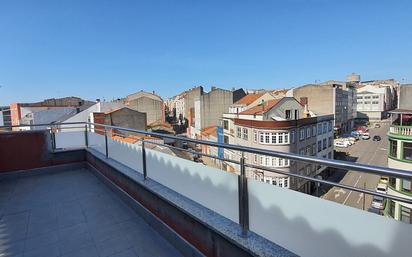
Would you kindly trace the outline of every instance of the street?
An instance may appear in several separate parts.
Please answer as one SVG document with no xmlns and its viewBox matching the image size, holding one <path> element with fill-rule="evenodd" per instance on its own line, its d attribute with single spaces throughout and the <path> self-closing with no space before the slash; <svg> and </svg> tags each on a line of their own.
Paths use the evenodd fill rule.
<svg viewBox="0 0 412 257">
<path fill-rule="evenodd" d="M 346 151 L 354 162 L 378 166 L 387 166 L 387 147 L 388 143 L 386 134 L 389 128 L 389 123 L 381 123 L 381 128 L 374 128 L 370 126 L 369 131 L 371 138 L 368 140 L 363 140 L 361 139 L 353 145 L 346 148 L 338 148 L 337 151 Z M 367 194 L 364 199 L 364 194 L 357 192 L 335 187 L 332 187 L 327 193 L 322 196 L 322 198 L 353 207 L 367 210 L 371 204 L 373 196 Z M 379 180 L 380 176 L 356 171 L 348 171 L 344 177 L 339 181 L 342 184 L 373 190 L 375 190 Z M 381 136 L 381 141 L 374 141 L 372 140 L 375 135 Z"/>
</svg>

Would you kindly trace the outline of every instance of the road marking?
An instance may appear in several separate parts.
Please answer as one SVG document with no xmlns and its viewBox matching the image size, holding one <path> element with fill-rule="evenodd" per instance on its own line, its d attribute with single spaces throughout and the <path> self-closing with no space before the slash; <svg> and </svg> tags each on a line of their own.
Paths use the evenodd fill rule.
<svg viewBox="0 0 412 257">
<path fill-rule="evenodd" d="M 343 203 L 343 204 L 347 204 L 346 203 L 352 192 L 351 190 L 345 199 Z M 353 187 L 356 187 L 360 180 L 362 176 L 363 175 L 360 175 L 355 183 Z"/>
<path fill-rule="evenodd" d="M 344 189 L 340 188 L 339 189 L 335 189 L 334 192 L 335 193 L 334 197 L 335 199 L 339 197 L 340 197 L 341 194 L 346 194 L 346 191 Z"/>
<path fill-rule="evenodd" d="M 361 193 L 360 192 L 359 197 L 357 201 L 357 204 L 359 204 L 361 200 L 364 196 L 364 195 L 365 194 Z"/>
</svg>

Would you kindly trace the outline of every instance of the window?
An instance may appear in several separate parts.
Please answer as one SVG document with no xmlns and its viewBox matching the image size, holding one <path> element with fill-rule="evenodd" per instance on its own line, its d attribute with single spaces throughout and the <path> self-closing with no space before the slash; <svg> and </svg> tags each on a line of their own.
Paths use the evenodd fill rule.
<svg viewBox="0 0 412 257">
<path fill-rule="evenodd" d="M 370 104 L 370 101 L 365 101 L 364 104 Z"/>
<path fill-rule="evenodd" d="M 272 144 L 276 144 L 277 142 L 277 133 L 273 133 L 271 134 L 272 138 Z"/>
<path fill-rule="evenodd" d="M 313 125 L 312 128 L 312 136 L 316 136 L 316 125 Z"/>
<path fill-rule="evenodd" d="M 243 138 L 244 140 L 248 140 L 248 129 L 247 128 L 243 128 Z"/>
<path fill-rule="evenodd" d="M 329 137 L 328 140 L 328 147 L 331 147 L 332 145 L 332 137 Z"/>
<path fill-rule="evenodd" d="M 393 157 L 397 158 L 397 142 L 398 141 L 389 139 L 389 145 L 390 143 L 389 154 L 392 158 Z"/>
<path fill-rule="evenodd" d="M 411 192 L 411 181 L 403 179 L 402 182 L 402 190 L 407 192 Z"/>
<path fill-rule="evenodd" d="M 310 138 L 311 136 L 311 129 L 312 128 L 308 127 L 306 129 L 306 138 Z"/>
<path fill-rule="evenodd" d="M 223 120 L 223 127 L 226 131 L 227 130 L 229 129 L 229 125 L 228 120 Z"/>
<path fill-rule="evenodd" d="M 327 133 L 327 128 L 328 124 L 326 123 L 327 122 L 323 123 L 323 133 Z"/>
<path fill-rule="evenodd" d="M 319 153 L 322 149 L 322 143 L 319 139 L 318 144 L 318 151 Z"/>
<path fill-rule="evenodd" d="M 291 142 L 294 143 L 295 143 L 295 132 L 293 129 L 291 132 Z"/>
<path fill-rule="evenodd" d="M 395 202 L 391 200 L 388 200 L 389 208 L 389 215 L 393 218 L 395 218 Z"/>
<path fill-rule="evenodd" d="M 306 147 L 306 155 L 310 156 L 311 154 L 311 146 L 310 145 Z"/>
<path fill-rule="evenodd" d="M 283 139 L 284 133 L 275 133 L 278 134 L 278 143 L 281 144 L 283 143 Z"/>
<path fill-rule="evenodd" d="M 320 135 L 322 134 L 322 124 L 320 123 L 318 124 L 317 125 L 317 134 Z"/>
<path fill-rule="evenodd" d="M 329 121 L 328 124 L 328 131 L 331 132 L 332 130 L 332 121 Z"/>
<path fill-rule="evenodd" d="M 328 155 L 328 159 L 332 159 L 332 152 L 329 152 Z"/>
<path fill-rule="evenodd" d="M 407 142 L 403 142 L 403 159 L 412 161 L 412 143 Z"/>
<path fill-rule="evenodd" d="M 224 142 L 225 144 L 229 144 L 229 137 L 225 135 L 224 136 Z"/>
<path fill-rule="evenodd" d="M 288 179 L 289 180 L 288 178 L 284 178 L 284 182 L 283 187 L 288 188 L 289 188 L 288 181 L 289 183 Z"/>
<path fill-rule="evenodd" d="M 260 164 L 263 165 L 263 163 L 264 157 L 262 156 L 260 156 Z"/>
<path fill-rule="evenodd" d="M 380 97 L 378 96 L 372 96 L 373 99 L 378 99 Z"/>
<path fill-rule="evenodd" d="M 408 208 L 401 205 L 401 221 L 407 223 L 411 223 L 411 209 Z"/>
<path fill-rule="evenodd" d="M 305 149 L 303 148 L 299 150 L 299 154 L 301 155 L 305 155 Z"/>
<path fill-rule="evenodd" d="M 389 177 L 389 185 L 395 188 L 396 186 L 396 178 L 392 177 Z"/>
<path fill-rule="evenodd" d="M 258 159 L 258 157 L 255 153 L 254 155 L 254 163 L 257 163 Z"/>
<path fill-rule="evenodd" d="M 285 113 L 285 118 L 287 119 L 291 119 L 291 110 L 286 110 Z"/>
<path fill-rule="evenodd" d="M 256 130 L 254 130 L 253 133 L 254 138 L 254 142 L 256 143 L 258 139 L 258 134 Z"/>
<path fill-rule="evenodd" d="M 305 132 L 304 128 L 300 128 L 302 129 L 299 129 L 300 137 L 299 138 L 301 141 L 305 139 Z"/>
<path fill-rule="evenodd" d="M 237 127 L 237 137 L 240 138 L 241 138 L 241 127 Z"/>
<path fill-rule="evenodd" d="M 364 99 L 370 99 L 372 97 L 368 96 L 365 96 Z"/>
<path fill-rule="evenodd" d="M 270 159 L 272 158 L 268 157 L 265 157 L 265 166 L 271 166 L 270 163 Z"/>
<path fill-rule="evenodd" d="M 316 143 L 312 144 L 312 156 L 315 156 L 316 154 Z"/>
<path fill-rule="evenodd" d="M 289 142 L 289 133 L 284 133 L 284 143 L 288 144 Z"/>
<path fill-rule="evenodd" d="M 379 104 L 379 102 L 377 101 L 372 101 L 372 104 Z"/>
<path fill-rule="evenodd" d="M 326 138 L 324 139 L 323 140 L 323 150 L 327 148 L 327 142 Z"/>
<path fill-rule="evenodd" d="M 263 132 L 259 132 L 259 140 L 260 138 L 259 142 L 261 143 L 264 143 L 264 133 Z"/>
<path fill-rule="evenodd" d="M 270 143 L 270 133 L 269 132 L 265 132 L 265 143 L 268 144 Z"/>
</svg>

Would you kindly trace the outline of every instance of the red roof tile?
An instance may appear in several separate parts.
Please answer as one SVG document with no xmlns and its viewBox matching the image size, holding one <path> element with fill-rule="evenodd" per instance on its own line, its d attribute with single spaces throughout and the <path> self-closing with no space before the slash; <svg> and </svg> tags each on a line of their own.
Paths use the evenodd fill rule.
<svg viewBox="0 0 412 257">
<path fill-rule="evenodd" d="M 275 106 L 275 105 L 279 103 L 281 99 L 273 99 L 264 103 L 264 105 L 259 105 L 246 110 L 240 113 L 242 115 L 260 115 L 265 113 Z"/>
<path fill-rule="evenodd" d="M 264 95 L 266 93 L 259 93 L 255 94 L 249 94 L 245 96 L 236 102 L 234 103 L 237 104 L 241 104 L 248 105 L 252 103 L 257 99 Z"/>
</svg>

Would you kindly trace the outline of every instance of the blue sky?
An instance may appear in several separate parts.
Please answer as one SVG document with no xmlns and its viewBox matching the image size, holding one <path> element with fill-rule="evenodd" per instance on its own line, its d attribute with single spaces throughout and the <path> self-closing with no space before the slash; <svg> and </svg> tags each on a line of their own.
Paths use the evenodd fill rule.
<svg viewBox="0 0 412 257">
<path fill-rule="evenodd" d="M 412 82 L 412 1 L 305 1 L 301 0 L 267 1 L 204 1 L 196 0 L 104 1 L 73 0 L 67 1 L 31 1 L 5 0 L 0 2 L 0 98 L 0 105 L 18 102 L 38 101 L 47 98 L 74 95 L 89 99 L 104 98 L 108 100 L 141 90 L 155 91 L 164 97 L 171 96 L 196 85 L 203 85 L 207 88 L 213 85 L 228 88 L 237 87 L 274 89 L 294 86 L 329 79 L 344 80 L 346 75 L 352 72 L 360 73 L 363 79 L 406 78 L 408 82 Z"/>
</svg>

